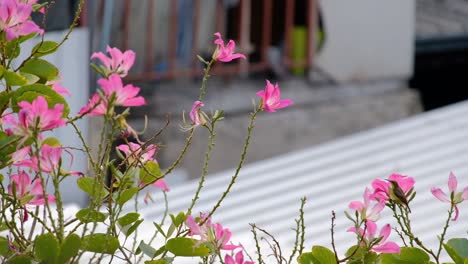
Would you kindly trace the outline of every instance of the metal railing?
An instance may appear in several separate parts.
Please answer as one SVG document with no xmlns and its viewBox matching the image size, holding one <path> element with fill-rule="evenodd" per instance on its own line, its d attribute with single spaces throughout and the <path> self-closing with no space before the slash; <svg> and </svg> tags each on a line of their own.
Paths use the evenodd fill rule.
<svg viewBox="0 0 468 264">
<path fill-rule="evenodd" d="M 121 11 L 121 20 L 112 22 L 118 24 L 118 41 L 111 44 L 123 49 L 135 49 L 130 42 L 131 34 L 136 33 L 132 29 L 135 18 L 138 17 L 140 25 L 143 20 L 145 25 L 140 28 L 139 33 L 144 52 L 144 66 L 131 72 L 127 78 L 131 80 L 154 80 L 196 76 L 201 74 L 200 63 L 195 56 L 202 51 L 197 41 L 200 30 L 200 16 L 211 16 L 201 6 L 201 0 L 194 0 L 190 3 L 191 7 L 191 18 L 183 17 L 191 20 L 191 61 L 182 66 L 178 64 L 177 50 L 180 43 L 177 36 L 180 28 L 179 0 L 166 0 L 164 8 L 167 12 L 167 36 L 158 35 L 159 40 L 155 41 L 155 31 L 156 23 L 154 13 L 161 1 L 149 0 L 122 0 Z M 314 34 L 316 26 L 317 15 L 316 0 L 303 0 L 306 6 L 305 10 L 299 10 L 304 13 L 299 15 L 294 5 L 300 0 L 280 0 L 284 10 L 284 28 L 280 29 L 284 42 L 279 63 L 286 68 L 300 67 L 305 68 L 311 67 L 314 54 Z M 264 71 L 271 67 L 268 51 L 272 43 L 272 27 L 274 6 L 279 1 L 269 0 L 253 0 L 261 2 L 260 26 L 261 30 L 260 40 L 252 47 L 258 55 L 252 60 L 247 56 L 247 60 L 238 60 L 232 63 L 216 65 L 213 70 L 216 74 L 235 75 L 245 75 L 251 72 Z M 240 0 L 234 9 L 235 19 L 229 23 L 236 23 L 235 32 L 231 32 L 230 37 L 236 40 L 237 51 L 249 55 L 251 37 L 252 0 Z M 297 15 L 305 16 L 306 40 L 306 57 L 299 60 L 292 58 L 293 48 L 293 36 L 294 20 Z M 225 36 L 227 12 L 223 5 L 223 0 L 213 0 L 216 6 L 213 21 L 215 25 L 215 30 Z M 100 28 L 106 25 L 105 16 L 108 1 L 99 0 L 96 13 L 97 17 L 96 22 Z M 158 69 L 157 65 L 161 63 L 155 56 L 157 45 L 162 45 L 162 41 L 166 41 L 165 69 Z M 136 13 L 131 7 L 136 4 L 145 5 L 143 13 Z M 117 17 L 114 12 L 113 18 Z"/>
</svg>

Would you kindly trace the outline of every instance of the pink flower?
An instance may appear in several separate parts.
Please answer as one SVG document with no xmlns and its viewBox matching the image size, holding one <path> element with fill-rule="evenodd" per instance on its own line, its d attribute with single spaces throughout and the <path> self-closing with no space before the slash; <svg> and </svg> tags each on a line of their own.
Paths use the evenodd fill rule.
<svg viewBox="0 0 468 264">
<path fill-rule="evenodd" d="M 224 62 L 229 62 L 235 59 L 241 58 L 246 59 L 245 55 L 238 53 L 234 53 L 235 46 L 235 42 L 233 40 L 229 40 L 229 41 L 226 47 L 224 44 L 224 42 L 219 32 L 214 33 L 214 35 L 218 37 L 214 42 L 214 44 L 218 45 L 218 46 L 213 56 L 214 59 L 217 60 Z"/>
<path fill-rule="evenodd" d="M 293 104 L 293 101 L 292 101 L 288 99 L 281 100 L 280 97 L 280 90 L 278 84 L 272 85 L 269 80 L 265 81 L 267 82 L 265 89 L 260 91 L 256 93 L 256 95 L 262 98 L 263 109 L 267 110 L 269 112 L 276 112 L 276 109 L 279 109 L 284 108 Z"/>
<path fill-rule="evenodd" d="M 233 250 L 237 248 L 242 247 L 240 245 L 228 244 L 232 235 L 231 231 L 228 229 L 223 227 L 220 223 L 217 223 L 212 226 L 214 233 L 216 242 L 215 245 L 219 248 L 225 250 Z"/>
<path fill-rule="evenodd" d="M 53 90 L 58 93 L 58 94 L 63 95 L 71 96 L 71 93 L 64 87 L 59 83 L 62 81 L 58 80 L 53 80 L 55 81 L 49 81 L 45 84 L 48 85 L 50 85 L 52 89 Z"/>
<path fill-rule="evenodd" d="M 391 185 L 388 181 L 395 181 L 403 191 L 406 195 L 413 189 L 415 182 L 414 178 L 394 173 L 389 176 L 387 181 L 382 180 L 378 179 L 374 180 L 371 184 L 374 190 L 373 195 L 374 199 L 378 201 L 387 202 L 389 199 L 389 189 Z"/>
<path fill-rule="evenodd" d="M 127 143 L 129 144 L 124 144 L 117 146 L 117 149 L 124 153 L 126 157 L 129 164 L 133 164 L 134 162 L 138 162 L 137 167 L 149 161 L 157 163 L 157 162 L 154 158 L 155 153 L 157 149 L 157 146 L 153 144 L 149 144 L 145 146 L 131 142 Z M 160 179 L 151 184 L 151 185 L 164 191 L 169 192 L 170 190 L 167 185 L 163 179 Z M 146 204 L 151 198 L 147 195 L 144 200 Z M 144 183 L 140 183 L 140 187 L 144 185 Z"/>
<path fill-rule="evenodd" d="M 234 259 L 231 255 L 225 255 L 225 259 L 224 260 L 225 264 L 254 264 L 254 262 L 250 261 L 244 261 L 244 258 L 243 251 L 239 251 L 238 254 L 237 252 Z"/>
<path fill-rule="evenodd" d="M 196 126 L 200 125 L 204 125 L 206 122 L 200 115 L 199 109 L 201 108 L 199 107 L 204 107 L 204 103 L 200 101 L 195 101 L 190 112 L 190 117 L 192 121 L 195 125 Z"/>
<path fill-rule="evenodd" d="M 117 149 L 124 153 L 127 158 L 128 163 L 133 164 L 131 163 L 138 162 L 138 164 L 143 164 L 149 161 L 158 162 L 153 158 L 157 149 L 157 146 L 153 144 L 149 144 L 145 147 L 142 145 L 131 142 L 127 143 L 129 144 L 124 144 L 117 146 Z"/>
<path fill-rule="evenodd" d="M 13 162 L 13 165 L 17 165 L 21 163 L 22 161 L 26 159 L 26 155 L 27 157 L 30 153 L 31 146 L 27 146 L 25 147 L 24 147 L 15 151 L 15 152 L 11 154 L 11 158 Z"/>
<path fill-rule="evenodd" d="M 361 227 L 359 230 L 359 235 L 363 235 L 364 239 L 363 243 L 366 245 L 373 245 L 370 250 L 380 253 L 400 253 L 400 247 L 396 243 L 392 242 L 385 242 L 390 234 L 391 230 L 391 225 L 387 224 L 382 228 L 378 236 L 376 238 L 377 225 L 372 221 L 366 221 L 366 227 L 365 232 Z M 357 234 L 355 227 L 352 227 L 347 230 L 349 232 L 353 232 Z M 381 239 L 378 243 L 374 243 L 377 239 Z"/>
<path fill-rule="evenodd" d="M 62 153 L 62 147 L 53 147 L 45 144 L 41 147 L 39 160 L 35 155 L 30 159 L 23 159 L 22 161 L 15 163 L 16 166 L 23 167 L 27 167 L 32 169 L 36 171 L 41 171 L 47 173 L 52 173 L 58 169 Z"/>
<path fill-rule="evenodd" d="M 101 52 L 96 52 L 92 54 L 91 59 L 98 58 L 104 65 L 108 72 L 106 73 L 115 73 L 122 77 L 126 77 L 135 60 L 135 54 L 132 50 L 128 50 L 122 53 L 118 48 L 112 48 L 107 45 L 107 53 L 109 53 L 110 57 L 107 56 Z"/>
<path fill-rule="evenodd" d="M 59 127 L 64 126 L 66 123 L 62 116 L 64 106 L 61 104 L 56 104 L 53 109 L 49 109 L 47 102 L 42 96 L 39 96 L 31 103 L 24 101 L 19 102 L 18 105 L 21 109 L 18 114 L 18 122 L 9 114 L 3 117 L 3 123 L 14 125 L 10 130 L 13 134 L 25 136 L 30 136 L 34 130 L 44 131 L 53 129 Z"/>
<path fill-rule="evenodd" d="M 88 104 L 80 109 L 79 114 L 82 115 L 86 113 L 91 116 L 94 115 L 103 115 L 107 113 L 107 108 L 112 97 L 114 99 L 112 104 L 129 107 L 134 106 L 141 106 L 147 104 L 144 98 L 140 96 L 137 96 L 140 90 L 139 88 L 132 85 L 131 84 L 123 86 L 122 80 L 118 74 L 113 74 L 107 79 L 102 78 L 98 80 L 98 84 L 101 85 L 102 89 L 104 93 L 104 98 L 101 98 L 98 93 L 93 94 Z"/>
<path fill-rule="evenodd" d="M 114 103 L 117 105 L 129 107 L 134 106 L 141 106 L 146 104 L 145 99 L 142 97 L 137 95 L 141 89 L 130 84 L 123 86 L 122 80 L 118 74 L 113 74 L 109 76 L 109 79 L 102 78 L 98 80 L 98 84 L 102 87 L 107 101 L 114 95 L 115 99 Z"/>
<path fill-rule="evenodd" d="M 10 178 L 12 182 L 8 185 L 8 189 L 9 193 L 13 195 L 18 199 L 22 199 L 28 196 L 32 196 L 31 200 L 27 200 L 27 204 L 32 205 L 38 206 L 39 205 L 44 205 L 45 201 L 43 194 L 43 189 L 41 183 L 41 179 L 37 178 L 31 182 L 29 175 L 23 171 L 19 172 L 21 173 L 15 175 L 11 175 Z M 46 198 L 50 204 L 56 201 L 53 195 L 46 195 Z"/>
<path fill-rule="evenodd" d="M 201 241 L 206 242 L 208 242 L 209 238 L 209 228 L 212 226 L 211 219 L 208 219 L 203 225 L 199 225 L 195 220 L 195 219 L 192 215 L 188 215 L 186 218 L 186 224 L 189 229 L 189 236 L 199 236 Z M 202 222 L 206 218 L 206 214 L 202 213 L 200 215 L 200 220 L 198 221 Z"/>
<path fill-rule="evenodd" d="M 229 229 L 225 228 L 219 223 L 213 224 L 209 218 L 204 224 L 200 225 L 196 222 L 194 217 L 189 214 L 186 218 L 186 223 L 189 228 L 189 236 L 199 236 L 201 242 L 207 242 L 213 244 L 216 248 L 226 250 L 233 250 L 242 246 L 239 245 L 228 244 L 232 235 Z M 206 219 L 207 215 L 202 213 L 201 212 L 199 222 L 201 223 Z"/>
<path fill-rule="evenodd" d="M 31 14 L 32 10 L 31 4 L 24 3 L 20 1 L 16 0 L 2 0 L 0 3 L 0 30 L 5 31 L 6 35 L 6 39 L 9 41 L 19 36 L 28 35 L 32 33 L 38 33 L 42 35 L 45 32 L 41 29 L 32 21 L 29 18 Z"/>
<path fill-rule="evenodd" d="M 449 203 L 453 204 L 455 211 L 455 215 L 452 219 L 452 221 L 456 221 L 459 215 L 459 210 L 457 206 L 457 205 L 465 200 L 468 200 L 468 186 L 464 188 L 464 190 L 460 192 L 456 192 L 458 183 L 456 177 L 453 173 L 454 172 L 450 172 L 449 177 L 448 184 L 448 188 L 450 193 L 449 197 L 442 189 L 433 187 L 431 189 L 432 194 L 438 199 L 443 202 Z"/>
<path fill-rule="evenodd" d="M 81 115 L 87 113 L 87 115 L 92 116 L 101 115 L 105 115 L 107 111 L 107 104 L 104 100 L 100 98 L 99 94 L 95 93 L 94 93 L 90 99 L 87 105 L 81 108 L 78 114 Z"/>
<path fill-rule="evenodd" d="M 359 201 L 355 201 L 351 202 L 348 206 L 349 208 L 359 212 L 363 220 L 376 221 L 381 218 L 380 217 L 380 213 L 385 207 L 385 203 L 383 202 L 377 202 L 371 209 L 371 201 L 373 201 L 373 196 L 370 192 L 368 188 L 366 188 L 364 193 L 363 196 L 364 202 Z"/>
</svg>

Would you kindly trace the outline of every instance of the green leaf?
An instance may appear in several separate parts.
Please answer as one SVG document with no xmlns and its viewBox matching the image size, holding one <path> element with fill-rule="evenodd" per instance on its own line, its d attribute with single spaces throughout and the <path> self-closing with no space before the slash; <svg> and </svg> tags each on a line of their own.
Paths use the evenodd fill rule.
<svg viewBox="0 0 468 264">
<path fill-rule="evenodd" d="M 153 223 L 154 225 L 161 234 L 166 238 L 167 238 L 167 236 L 160 225 L 158 223 L 154 222 Z"/>
<path fill-rule="evenodd" d="M 16 90 L 13 95 L 12 100 L 12 108 L 14 112 L 18 112 L 20 109 L 17 103 L 23 101 L 27 101 L 31 103 L 33 101 L 39 96 L 43 96 L 48 103 L 49 109 L 53 108 L 56 104 L 60 104 L 64 105 L 62 117 L 68 116 L 70 109 L 67 102 L 61 95 L 56 92 L 49 86 L 42 84 L 38 83 L 34 84 L 23 86 Z"/>
<path fill-rule="evenodd" d="M 314 246 L 312 249 L 312 253 L 317 260 L 321 263 L 326 263 L 335 264 L 336 262 L 335 256 L 333 252 L 327 248 L 322 246 Z"/>
<path fill-rule="evenodd" d="M 298 256 L 297 261 L 300 264 L 321 264 L 314 256 L 311 251 L 306 253 L 302 253 L 302 254 Z"/>
<path fill-rule="evenodd" d="M 146 261 L 143 263 L 148 264 L 169 264 L 173 262 L 173 258 L 169 257 L 167 257 L 162 259 L 156 260 L 152 260 Z"/>
<path fill-rule="evenodd" d="M 61 145 L 61 143 L 57 138 L 53 137 L 49 137 L 47 138 L 42 141 L 42 145 L 47 145 L 53 147 L 60 147 Z"/>
<path fill-rule="evenodd" d="M 7 42 L 6 47 L 6 55 L 9 59 L 13 59 L 18 57 L 20 53 L 20 46 L 18 41 L 16 40 L 11 41 Z"/>
<path fill-rule="evenodd" d="M 129 228 L 128 226 L 124 227 L 121 228 L 123 229 L 121 229 L 125 235 L 126 236 L 128 237 L 129 236 L 133 233 L 144 220 L 142 219 L 138 220 L 131 226 Z"/>
<path fill-rule="evenodd" d="M 82 209 L 76 213 L 76 217 L 82 222 L 84 223 L 97 222 L 104 222 L 107 218 L 107 214 L 94 210 L 90 208 L 84 208 L 86 209 Z"/>
<path fill-rule="evenodd" d="M 0 93 L 0 109 L 2 112 L 8 107 L 8 103 L 9 103 L 11 96 L 12 98 L 13 93 L 4 91 L 3 91 L 1 92 Z"/>
<path fill-rule="evenodd" d="M 443 244 L 445 250 L 452 260 L 457 264 L 464 264 L 464 257 L 462 256 L 463 252 L 463 250 L 467 250 L 462 247 L 467 242 L 464 242 L 464 238 L 452 238 L 445 244 Z"/>
<path fill-rule="evenodd" d="M 148 161 L 140 171 L 139 178 L 142 183 L 147 184 L 151 183 L 155 181 L 160 178 L 162 174 L 159 166 L 156 162 L 150 161 Z"/>
<path fill-rule="evenodd" d="M 181 224 L 185 222 L 186 218 L 185 213 L 183 212 L 179 212 L 177 216 L 173 219 L 173 222 L 176 227 L 179 227 Z"/>
<path fill-rule="evenodd" d="M 4 237 L 0 237 L 0 256 L 2 256 L 7 257 L 13 253 L 10 249 L 10 248 L 8 240 Z"/>
<path fill-rule="evenodd" d="M 156 255 L 156 249 L 147 244 L 142 241 L 141 241 L 139 245 L 140 250 L 147 256 L 151 258 L 154 258 Z"/>
<path fill-rule="evenodd" d="M 34 242 L 34 253 L 36 257 L 46 263 L 55 263 L 57 262 L 57 258 L 59 254 L 59 243 L 57 239 L 53 234 L 49 233 L 48 233 L 36 237 L 35 241 Z"/>
<path fill-rule="evenodd" d="M 52 64 L 47 61 L 41 59 L 35 58 L 28 60 L 20 69 L 21 72 L 25 72 L 28 73 L 33 74 L 39 77 L 43 83 L 53 80 L 58 76 L 59 72 L 57 68 Z"/>
<path fill-rule="evenodd" d="M 44 41 L 35 45 L 31 53 L 32 53 L 34 57 L 40 57 L 49 54 L 53 53 L 57 50 L 58 46 L 58 43 L 53 41 Z"/>
<path fill-rule="evenodd" d="M 5 70 L 5 69 L 1 64 L 0 67 L 0 80 L 3 75 Z"/>
<path fill-rule="evenodd" d="M 315 246 L 312 248 L 312 252 L 309 252 L 301 254 L 297 259 L 299 264 L 335 264 L 337 263 L 333 252 L 327 248 L 322 246 Z"/>
<path fill-rule="evenodd" d="M 170 252 L 177 256 L 188 256 L 186 257 L 195 256 L 203 257 L 210 254 L 210 249 L 196 240 L 191 238 L 179 237 L 169 239 L 166 244 L 166 249 Z"/>
<path fill-rule="evenodd" d="M 17 38 L 17 39 L 19 43 L 22 43 L 37 36 L 39 34 L 35 32 L 36 33 L 29 33 L 31 34 L 21 36 Z"/>
<path fill-rule="evenodd" d="M 120 246 L 119 241 L 117 238 L 106 234 L 100 233 L 96 233 L 94 234 L 88 235 L 84 237 L 81 244 L 81 250 L 98 253 L 114 254 L 115 252 L 119 247 Z"/>
<path fill-rule="evenodd" d="M 401 250 L 400 254 L 386 254 L 388 253 L 381 254 L 381 263 L 384 264 L 415 264 L 428 263 L 430 259 L 428 254 L 422 250 L 418 248 L 406 247 L 402 247 Z"/>
<path fill-rule="evenodd" d="M 101 199 L 107 196 L 108 192 L 103 185 L 96 180 L 96 178 L 86 177 L 82 177 L 77 180 L 77 184 L 79 188 L 90 195 L 90 196 L 94 198 Z"/>
<path fill-rule="evenodd" d="M 32 74 L 26 73 L 21 73 L 19 74 L 25 78 L 28 85 L 36 83 L 41 79 L 37 76 Z"/>
<path fill-rule="evenodd" d="M 20 74 L 10 71 L 8 71 L 8 70 L 4 72 L 4 77 L 7 85 L 12 86 L 19 86 L 26 85 L 28 82 L 27 78 L 23 76 Z"/>
<path fill-rule="evenodd" d="M 364 264 L 376 263 L 378 256 L 375 252 L 369 251 L 365 248 L 363 247 L 358 247 L 357 251 L 356 248 L 357 246 L 351 246 L 347 251 L 345 255 L 348 257 L 352 254 L 354 253 L 347 263 L 350 264 L 361 264 L 366 263 Z"/>
<path fill-rule="evenodd" d="M 448 240 L 447 244 L 453 248 L 462 259 L 468 258 L 468 239 L 464 238 L 453 238 L 449 240 Z"/>
<path fill-rule="evenodd" d="M 81 246 L 81 237 L 76 234 L 70 234 L 65 239 L 61 245 L 60 254 L 58 258 L 58 263 L 66 263 L 73 257 L 77 255 Z"/>
<path fill-rule="evenodd" d="M 11 264 L 31 264 L 33 263 L 33 259 L 31 257 L 27 256 L 21 256 L 21 255 L 13 258 L 8 262 L 6 263 Z"/>
<path fill-rule="evenodd" d="M 18 143 L 18 137 L 16 136 L 8 136 L 5 132 L 1 131 L 0 132 L 0 168 L 3 168 L 7 166 L 11 159 L 10 153 L 11 154 L 16 151 L 17 141 Z"/>
<path fill-rule="evenodd" d="M 139 188 L 138 187 L 134 187 L 129 189 L 123 190 L 120 194 L 120 195 L 117 200 L 117 205 L 118 203 L 121 207 L 122 206 L 134 196 L 139 190 Z"/>
<path fill-rule="evenodd" d="M 136 221 L 137 221 L 140 216 L 140 214 L 139 213 L 131 212 L 123 216 L 118 219 L 117 221 L 120 226 L 124 227 L 131 224 Z"/>
</svg>

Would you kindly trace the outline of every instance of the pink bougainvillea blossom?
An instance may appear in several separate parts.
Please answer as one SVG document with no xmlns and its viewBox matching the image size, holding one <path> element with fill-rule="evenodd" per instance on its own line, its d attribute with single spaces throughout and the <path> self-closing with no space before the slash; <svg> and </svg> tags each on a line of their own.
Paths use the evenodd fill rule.
<svg viewBox="0 0 468 264">
<path fill-rule="evenodd" d="M 198 236 L 201 243 L 206 242 L 213 244 L 216 248 L 226 250 L 232 250 L 241 247 L 241 245 L 228 244 L 232 235 L 229 229 L 225 228 L 219 223 L 213 224 L 210 218 L 206 219 L 207 214 L 200 213 L 199 224 L 193 216 L 189 215 L 186 218 L 186 223 L 189 229 L 189 236 Z M 202 225 L 198 225 L 205 220 L 207 220 Z"/>
<path fill-rule="evenodd" d="M 235 254 L 235 257 L 233 257 L 230 255 L 226 254 L 224 260 L 225 264 L 254 264 L 254 262 L 250 261 L 244 261 L 244 258 L 243 251 L 240 251 Z"/>
<path fill-rule="evenodd" d="M 35 179 L 36 180 L 31 181 L 30 177 L 25 171 L 20 171 L 19 174 L 12 175 L 10 176 L 11 182 L 8 186 L 8 190 L 10 194 L 14 195 L 17 199 L 21 199 L 32 195 L 31 200 L 27 201 L 27 204 L 32 205 L 38 206 L 39 205 L 43 205 L 45 202 L 43 190 L 40 177 Z M 55 202 L 55 197 L 49 194 L 45 196 L 49 203 Z"/>
<path fill-rule="evenodd" d="M 202 125 L 204 125 L 206 122 L 200 113 L 200 108 L 205 106 L 203 102 L 199 101 L 195 101 L 190 112 L 190 117 L 195 126 Z"/>
<path fill-rule="evenodd" d="M 377 202 L 372 204 L 375 204 L 371 207 L 372 198 L 373 196 L 369 189 L 367 188 L 366 187 L 363 197 L 364 202 L 359 201 L 355 201 L 351 202 L 348 206 L 349 208 L 359 212 L 363 220 L 376 221 L 381 218 L 380 217 L 380 213 L 385 207 L 385 203 L 383 202 Z"/>
<path fill-rule="evenodd" d="M 228 44 L 225 46 L 222 38 L 220 33 L 218 32 L 214 33 L 214 34 L 217 38 L 214 42 L 214 44 L 218 45 L 216 50 L 213 56 L 214 59 L 223 62 L 229 62 L 235 59 L 241 58 L 246 59 L 245 55 L 238 53 L 234 53 L 235 47 L 235 43 L 233 40 L 229 40 Z"/>
<path fill-rule="evenodd" d="M 78 114 L 82 115 L 86 114 L 90 116 L 105 115 L 107 111 L 107 104 L 105 100 L 101 99 L 98 93 L 94 93 L 91 97 L 87 105 L 81 108 Z"/>
<path fill-rule="evenodd" d="M 107 102 L 113 96 L 115 96 L 115 105 L 130 107 L 133 106 L 141 106 L 146 104 L 145 99 L 141 96 L 137 96 L 140 90 L 141 89 L 130 84 L 123 86 L 121 77 L 117 74 L 113 74 L 109 76 L 109 79 L 102 78 L 98 80 L 98 83 L 101 87 L 104 92 Z"/>
<path fill-rule="evenodd" d="M 399 187 L 402 189 L 405 194 L 407 194 L 413 189 L 415 182 L 414 178 L 394 173 L 389 176 L 387 181 L 383 180 L 378 179 L 374 180 L 371 184 L 374 190 L 373 194 L 373 198 L 378 201 L 387 202 L 389 199 L 389 189 L 391 185 L 388 181 L 394 181 L 398 183 Z"/>
<path fill-rule="evenodd" d="M 104 53 L 100 52 L 96 52 L 91 55 L 91 59 L 98 58 L 108 71 L 108 73 L 115 73 L 122 77 L 126 77 L 135 60 L 135 54 L 132 50 L 128 50 L 123 52 L 117 48 L 112 48 L 109 46 L 107 46 L 107 52 L 111 57 L 107 57 Z"/>
<path fill-rule="evenodd" d="M 375 222 L 371 221 L 367 221 L 365 230 L 361 228 L 359 230 L 359 235 L 364 236 L 364 241 L 362 242 L 366 245 L 372 245 L 372 248 L 369 250 L 380 253 L 400 253 L 400 247 L 396 243 L 392 242 L 386 242 L 386 241 L 390 234 L 391 230 L 391 225 L 387 224 L 382 227 L 380 232 L 378 236 L 376 236 L 377 226 Z M 346 231 L 357 233 L 356 227 L 351 227 Z M 381 239 L 378 243 L 374 243 L 377 239 Z"/>
<path fill-rule="evenodd" d="M 38 96 L 33 102 L 22 101 L 17 104 L 21 108 L 18 114 L 18 121 L 10 114 L 3 116 L 2 121 L 13 126 L 7 130 L 10 130 L 12 134 L 24 136 L 31 136 L 33 131 L 44 131 L 53 129 L 59 127 L 64 126 L 66 123 L 62 116 L 64 106 L 61 104 L 56 104 L 53 109 L 49 109 L 47 102 L 42 96 Z"/>
<path fill-rule="evenodd" d="M 6 39 L 9 41 L 16 38 L 20 36 L 28 35 L 32 33 L 38 33 L 42 35 L 44 32 L 41 28 L 32 21 L 29 18 L 32 12 L 32 8 L 31 3 L 25 3 L 18 0 L 2 0 L 0 3 L 0 30 L 6 32 Z"/>
<path fill-rule="evenodd" d="M 443 202 L 449 203 L 453 204 L 455 212 L 455 214 L 453 218 L 452 217 L 452 221 L 456 221 L 458 218 L 459 214 L 459 210 L 457 206 L 457 204 L 459 204 L 468 199 L 468 186 L 464 188 L 464 190 L 460 192 L 456 192 L 458 183 L 456 176 L 451 171 L 449 175 L 448 185 L 449 195 L 446 194 L 443 190 L 439 188 L 433 187 L 431 189 L 432 194 L 438 199 Z"/>
<path fill-rule="evenodd" d="M 292 101 L 288 99 L 281 100 L 280 95 L 280 90 L 278 84 L 272 85 L 269 80 L 266 80 L 267 83 L 264 90 L 262 90 L 256 93 L 256 95 L 262 98 L 263 109 L 264 109 L 269 112 L 274 112 L 278 109 L 284 108 L 293 104 L 293 101 Z"/>
</svg>

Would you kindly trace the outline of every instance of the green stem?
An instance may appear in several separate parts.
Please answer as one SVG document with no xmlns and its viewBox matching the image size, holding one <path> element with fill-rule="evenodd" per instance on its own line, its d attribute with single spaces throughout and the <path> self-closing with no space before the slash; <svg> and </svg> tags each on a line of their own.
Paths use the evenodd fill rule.
<svg viewBox="0 0 468 264">
<path fill-rule="evenodd" d="M 449 224 L 452 217 L 453 212 L 456 205 L 452 203 L 449 212 L 448 217 L 446 221 L 445 225 L 442 232 L 440 236 L 439 247 L 437 251 L 436 258 L 435 260 L 437 264 L 439 263 L 439 258 L 442 250 L 443 244 L 447 230 L 448 230 Z"/>
<path fill-rule="evenodd" d="M 210 133 L 208 147 L 207 151 L 205 154 L 204 161 L 201 178 L 199 182 L 198 186 L 191 204 L 187 210 L 187 215 L 191 215 L 193 207 L 195 206 L 196 202 L 199 198 L 199 195 L 204 183 L 206 176 L 208 172 L 208 166 L 212 151 L 215 144 L 215 139 L 216 135 L 213 123 L 211 127 L 209 130 Z"/>
<path fill-rule="evenodd" d="M 246 157 L 247 151 L 250 144 L 250 140 L 252 135 L 252 132 L 254 127 L 257 114 L 261 111 L 261 107 L 260 107 L 258 108 L 257 108 L 251 113 L 249 126 L 248 126 L 247 130 L 247 134 L 241 156 L 240 160 L 236 168 L 234 175 L 233 175 L 229 184 L 224 192 L 220 198 L 204 220 L 199 225 L 203 225 L 214 213 L 219 207 L 229 193 L 232 187 L 235 183 L 237 179 Z"/>
<path fill-rule="evenodd" d="M 207 65 L 205 69 L 204 70 L 204 74 L 201 87 L 200 90 L 199 101 L 203 101 L 204 97 L 206 93 L 206 85 L 207 81 L 210 76 L 209 74 L 212 65 L 215 61 L 213 58 Z"/>
<path fill-rule="evenodd" d="M 59 186 L 60 185 L 58 177 L 58 175 L 54 175 L 52 176 L 53 180 L 53 183 L 55 191 L 56 206 L 57 206 L 56 210 L 58 215 L 58 223 L 59 227 L 58 228 L 57 239 L 61 242 L 63 241 L 64 237 L 64 221 L 63 206 L 61 194 Z"/>
</svg>

